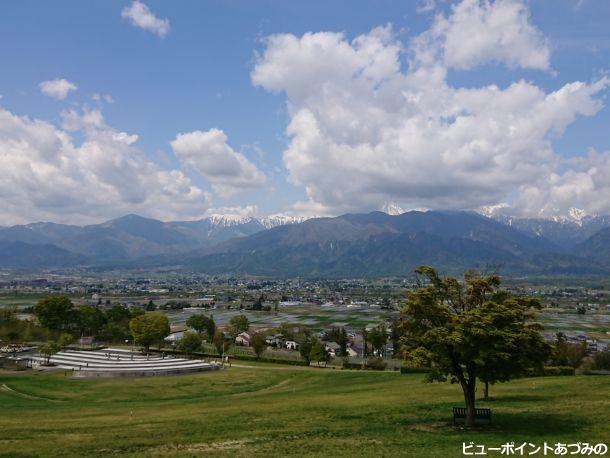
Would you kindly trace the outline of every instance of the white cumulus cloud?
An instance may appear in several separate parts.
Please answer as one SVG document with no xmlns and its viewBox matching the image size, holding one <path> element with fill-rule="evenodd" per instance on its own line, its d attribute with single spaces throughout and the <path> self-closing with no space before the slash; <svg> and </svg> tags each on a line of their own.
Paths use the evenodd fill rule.
<svg viewBox="0 0 610 458">
<path fill-rule="evenodd" d="M 450 67 L 466 69 L 494 60 L 507 66 L 546 70 L 550 68 L 548 44 L 532 23 L 523 1 L 509 0 L 496 2 L 465 0 L 453 7 L 451 16 L 437 16 L 429 29 L 406 46 L 397 39 L 390 26 L 379 27 L 352 40 L 341 33 L 329 32 L 307 33 L 299 37 L 291 34 L 280 34 L 267 37 L 264 51 L 258 55 L 251 77 L 254 84 L 286 96 L 289 120 L 286 132 L 290 141 L 282 156 L 291 181 L 305 188 L 310 201 L 297 203 L 295 209 L 321 214 L 378 209 L 390 200 L 405 208 L 451 208 L 474 209 L 507 201 L 536 183 L 547 187 L 557 183 L 550 179 L 562 163 L 551 143 L 579 116 L 593 116 L 602 108 L 601 95 L 610 82 L 605 78 L 589 82 L 573 82 L 548 92 L 532 82 L 520 79 L 505 87 L 493 85 L 471 88 L 458 87 L 448 83 L 447 72 Z M 457 27 L 464 27 L 470 38 L 459 37 Z M 401 63 L 405 54 L 412 57 L 406 70 Z M 610 194 L 606 194 L 606 206 L 610 205 Z M 465 49 L 456 49 L 460 39 Z"/>
<path fill-rule="evenodd" d="M 62 100 L 66 98 L 70 91 L 74 91 L 78 88 L 75 84 L 65 79 L 61 78 L 52 80 L 44 81 L 39 84 L 39 87 L 42 93 L 55 99 Z"/>
<path fill-rule="evenodd" d="M 133 145 L 138 137 L 116 130 L 106 124 L 101 113 L 85 111 L 81 113 L 72 110 L 63 113 L 63 130 L 49 122 L 17 115 L 0 106 L 0 167 L 3 171 L 0 183 L 3 224 L 24 223 L 39 220 L 79 223 L 95 222 L 127 213 L 134 212 L 162 219 L 182 218 L 203 215 L 209 207 L 210 195 L 192 183 L 181 171 L 161 169 Z M 72 139 L 70 132 L 80 130 L 84 139 L 79 145 Z"/>
<path fill-rule="evenodd" d="M 544 70 L 550 69 L 550 47 L 545 37 L 531 22 L 528 8 L 522 0 L 464 0 L 452 7 L 452 13 L 447 17 L 439 13 L 430 29 L 414 40 L 414 49 L 417 59 L 425 63 L 441 59 L 447 67 L 465 70 L 487 62 L 498 62 L 513 68 L 517 67 Z"/>
<path fill-rule="evenodd" d="M 134 26 L 146 30 L 155 34 L 162 38 L 168 34 L 170 30 L 170 21 L 166 18 L 162 19 L 156 16 L 148 7 L 148 6 L 138 0 L 134 0 L 131 5 L 124 8 L 121 13 L 122 18 L 126 19 Z"/>
<path fill-rule="evenodd" d="M 178 134 L 171 144 L 175 154 L 183 164 L 195 170 L 203 176 L 217 193 L 223 196 L 230 196 L 242 190 L 262 187 L 266 181 L 266 176 L 244 155 L 234 150 L 227 142 L 228 138 L 222 130 L 213 128 L 207 131 L 197 131 Z"/>
</svg>

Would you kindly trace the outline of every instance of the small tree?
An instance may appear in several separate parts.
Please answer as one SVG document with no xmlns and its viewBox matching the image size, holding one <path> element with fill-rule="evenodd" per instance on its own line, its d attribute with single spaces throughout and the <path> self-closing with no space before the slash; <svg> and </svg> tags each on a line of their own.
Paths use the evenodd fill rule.
<svg viewBox="0 0 610 458">
<path fill-rule="evenodd" d="M 221 354 L 227 351 L 230 347 L 232 342 L 226 339 L 223 332 L 217 328 L 213 337 L 213 343 L 218 353 Z"/>
<path fill-rule="evenodd" d="M 319 366 L 319 362 L 325 362 L 325 366 L 331 359 L 330 354 L 326 349 L 324 344 L 316 339 L 312 344 L 310 360 L 315 360 Z"/>
<path fill-rule="evenodd" d="M 302 359 L 309 365 L 311 362 L 311 356 L 313 345 L 313 340 L 308 337 L 305 337 L 302 341 L 299 347 L 299 351 Z"/>
<path fill-rule="evenodd" d="M 252 310 L 258 311 L 262 310 L 263 306 L 264 296 L 262 293 L 257 299 L 252 306 Z"/>
<path fill-rule="evenodd" d="M 401 346 L 400 341 L 402 334 L 402 329 L 400 320 L 394 319 L 391 324 L 391 329 L 390 338 L 392 345 L 392 357 L 397 358 L 400 354 L 400 348 Z"/>
<path fill-rule="evenodd" d="M 367 345 L 368 339 L 368 332 L 365 326 L 361 329 L 361 333 L 363 342 L 363 356 L 365 359 L 368 354 L 368 349 Z"/>
<path fill-rule="evenodd" d="M 74 342 L 74 337 L 72 334 L 68 333 L 61 333 L 58 339 L 58 344 L 60 348 L 62 351 L 64 350 L 70 345 Z"/>
<path fill-rule="evenodd" d="M 407 305 L 402 311 L 407 317 L 404 323 L 406 334 L 403 340 L 406 351 L 407 364 L 417 365 L 426 363 L 432 367 L 428 380 L 444 381 L 448 378 L 460 384 L 463 391 L 466 407 L 466 425 L 472 427 L 475 419 L 475 392 L 477 378 L 489 383 L 507 381 L 531 368 L 540 368 L 549 355 L 549 347 L 540 334 L 541 327 L 532 321 L 534 317 L 532 309 L 541 308 L 538 299 L 512 296 L 508 291 L 499 290 L 500 280 L 496 275 L 483 276 L 470 272 L 466 273 L 464 284 L 451 277 L 441 278 L 433 268 L 425 266 L 415 271 L 426 278 L 428 284 L 409 294 Z"/>
<path fill-rule="evenodd" d="M 388 338 L 387 332 L 385 326 L 380 325 L 368 333 L 368 339 L 371 344 L 372 349 L 378 357 L 383 357 L 384 353 L 384 349 L 387 342 Z"/>
<path fill-rule="evenodd" d="M 248 318 L 244 314 L 240 314 L 235 316 L 231 318 L 230 323 L 232 330 L 233 335 L 236 336 L 242 332 L 249 330 L 250 324 Z"/>
<path fill-rule="evenodd" d="M 610 349 L 605 351 L 597 352 L 592 356 L 590 364 L 590 369 L 595 370 L 610 371 Z"/>
<path fill-rule="evenodd" d="M 587 346 L 586 342 L 572 343 L 567 341 L 563 333 L 559 332 L 557 335 L 557 339 L 555 344 L 553 347 L 551 357 L 551 364 L 558 366 L 569 366 L 575 368 L 579 368 L 587 353 Z"/>
<path fill-rule="evenodd" d="M 202 341 L 201 336 L 197 333 L 189 331 L 186 331 L 179 342 L 179 347 L 185 354 L 188 357 L 193 353 L 201 349 Z"/>
<path fill-rule="evenodd" d="M 170 334 L 170 327 L 168 319 L 166 315 L 160 312 L 152 312 L 141 315 L 131 320 L 129 326 L 130 330 L 135 341 L 142 344 L 147 354 L 148 353 L 150 346 L 156 342 L 161 341 Z"/>
<path fill-rule="evenodd" d="M 60 345 L 54 341 L 50 341 L 45 344 L 39 347 L 39 351 L 40 355 L 44 358 L 45 365 L 50 365 L 50 359 L 54 354 L 58 353 L 61 349 Z"/>
<path fill-rule="evenodd" d="M 266 339 L 263 333 L 256 333 L 252 338 L 250 344 L 254 351 L 258 360 L 261 357 L 267 347 L 266 343 Z"/>
<path fill-rule="evenodd" d="M 339 344 L 340 348 L 340 356 L 344 357 L 347 356 L 347 351 L 348 337 L 347 332 L 345 328 L 341 328 L 338 334 L 337 343 Z"/>
</svg>

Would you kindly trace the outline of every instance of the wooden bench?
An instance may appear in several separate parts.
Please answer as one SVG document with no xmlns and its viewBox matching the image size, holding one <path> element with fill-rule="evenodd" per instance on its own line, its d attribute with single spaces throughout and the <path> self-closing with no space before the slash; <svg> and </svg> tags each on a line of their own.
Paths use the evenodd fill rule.
<svg viewBox="0 0 610 458">
<path fill-rule="evenodd" d="M 483 408 L 475 408 L 475 421 L 478 419 L 488 420 L 489 424 L 492 421 L 491 416 L 491 409 Z M 453 421 L 455 425 L 457 419 L 466 419 L 466 407 L 453 407 Z"/>
</svg>

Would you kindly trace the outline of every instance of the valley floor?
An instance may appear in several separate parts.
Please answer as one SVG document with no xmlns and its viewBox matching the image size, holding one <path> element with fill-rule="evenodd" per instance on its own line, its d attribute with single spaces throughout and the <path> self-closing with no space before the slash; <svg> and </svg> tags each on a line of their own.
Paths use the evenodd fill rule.
<svg viewBox="0 0 610 458">
<path fill-rule="evenodd" d="M 63 372 L 44 373 L 8 377 L 0 373 L 0 456 L 182 456 L 397 456 L 419 456 L 442 457 L 462 456 L 462 442 L 498 447 L 507 442 L 543 444 L 586 442 L 610 444 L 610 376 L 555 377 L 524 379 L 492 386 L 490 399 L 478 406 L 493 408 L 493 424 L 471 432 L 452 425 L 451 407 L 463 405 L 460 388 L 450 384 L 426 384 L 420 375 L 332 370 L 271 370 L 262 366 L 257 368 L 232 368 L 217 372 L 188 376 L 131 379 L 85 380 L 66 377 Z"/>
</svg>

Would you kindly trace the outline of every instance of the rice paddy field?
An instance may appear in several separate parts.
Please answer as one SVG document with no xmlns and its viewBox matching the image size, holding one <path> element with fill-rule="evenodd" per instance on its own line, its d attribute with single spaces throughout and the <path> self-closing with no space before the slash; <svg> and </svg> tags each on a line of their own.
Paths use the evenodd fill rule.
<svg viewBox="0 0 610 458">
<path fill-rule="evenodd" d="M 478 403 L 493 410 L 493 423 L 470 431 L 452 424 L 451 407 L 463 405 L 460 388 L 456 385 L 423 383 L 422 375 L 265 366 L 233 368 L 199 375 L 153 378 L 92 380 L 74 379 L 62 372 L 9 375 L 0 372 L 0 457 L 87 456 L 268 456 L 343 456 L 360 457 L 383 456 L 443 457 L 462 456 L 462 442 L 495 447 L 507 442 L 538 444 L 564 442 L 610 443 L 610 376 L 555 377 L 522 379 L 492 386 L 489 400 Z"/>
<path fill-rule="evenodd" d="M 183 310 L 166 312 L 174 325 L 184 324 L 191 315 L 199 313 L 211 314 L 218 325 L 227 325 L 233 316 L 243 314 L 247 316 L 250 323 L 256 327 L 276 327 L 284 323 L 306 326 L 316 330 L 320 330 L 330 327 L 339 327 L 360 328 L 372 324 L 382 323 L 398 315 L 398 311 L 379 309 L 381 308 L 334 306 L 323 306 L 311 304 L 302 304 L 304 305 L 281 307 L 277 312 L 266 312 L 246 310 L 220 308 L 212 310 L 187 309 Z"/>
</svg>

